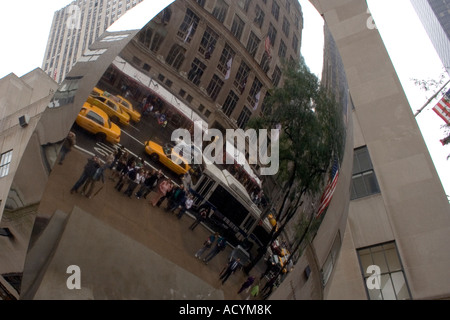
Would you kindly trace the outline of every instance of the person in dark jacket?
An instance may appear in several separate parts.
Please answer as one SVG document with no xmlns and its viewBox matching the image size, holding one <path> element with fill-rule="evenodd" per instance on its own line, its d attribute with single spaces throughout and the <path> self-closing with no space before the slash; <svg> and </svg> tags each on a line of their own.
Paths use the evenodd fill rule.
<svg viewBox="0 0 450 320">
<path fill-rule="evenodd" d="M 224 284 L 230 276 L 236 272 L 237 270 L 241 268 L 240 258 L 236 258 L 238 259 L 231 259 L 228 264 L 224 272 L 220 275 L 220 279 L 222 280 L 222 284 Z"/>
<path fill-rule="evenodd" d="M 64 141 L 60 151 L 60 158 L 58 163 L 61 165 L 62 165 L 64 160 L 66 156 L 72 149 L 76 144 L 76 135 L 74 132 L 70 131 L 68 134 L 68 135 Z"/>
<path fill-rule="evenodd" d="M 100 161 L 98 157 L 94 155 L 94 157 L 88 159 L 88 160 L 85 166 L 81 175 L 77 181 L 73 186 L 70 191 L 71 194 L 76 193 L 77 193 L 79 188 L 89 179 L 92 179 L 100 165 Z"/>
</svg>

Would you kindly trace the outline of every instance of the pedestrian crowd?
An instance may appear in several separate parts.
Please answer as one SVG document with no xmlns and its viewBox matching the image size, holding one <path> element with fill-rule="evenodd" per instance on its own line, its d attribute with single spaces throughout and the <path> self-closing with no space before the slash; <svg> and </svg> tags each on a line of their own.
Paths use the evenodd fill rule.
<svg viewBox="0 0 450 320">
<path fill-rule="evenodd" d="M 105 181 L 105 172 L 109 170 L 109 178 L 115 182 L 114 188 L 130 198 L 145 199 L 149 196 L 148 203 L 153 207 L 160 207 L 166 199 L 166 210 L 175 213 L 178 209 L 177 218 L 181 219 L 186 212 L 192 208 L 194 197 L 184 185 L 177 185 L 172 181 L 164 176 L 161 170 L 157 170 L 147 167 L 142 158 L 131 155 L 125 148 L 120 147 L 106 157 L 104 161 L 95 155 L 88 159 L 80 176 L 70 190 L 70 194 L 80 193 L 90 199 L 96 196 L 103 188 Z M 240 287 L 236 294 L 248 293 L 247 299 L 267 299 L 277 284 L 278 276 L 272 276 L 260 291 L 260 280 L 268 274 L 267 269 L 256 283 L 254 276 L 249 276 Z M 228 243 L 225 237 L 216 232 L 208 237 L 194 255 L 206 265 L 226 248 Z M 223 285 L 230 276 L 243 268 L 241 260 L 233 257 L 228 260 L 227 264 L 218 275 Z M 213 207 L 204 204 L 198 211 L 196 218 L 188 228 L 192 231 L 201 223 L 213 214 Z M 96 190 L 96 185 L 101 181 L 102 185 Z"/>
</svg>

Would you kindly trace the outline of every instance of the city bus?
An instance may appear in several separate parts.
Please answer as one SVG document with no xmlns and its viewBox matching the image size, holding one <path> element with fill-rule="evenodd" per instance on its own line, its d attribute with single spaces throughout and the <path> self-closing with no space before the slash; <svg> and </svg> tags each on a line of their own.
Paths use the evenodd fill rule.
<svg viewBox="0 0 450 320">
<path fill-rule="evenodd" d="M 267 218 L 262 219 L 262 211 L 251 199 L 245 187 L 228 171 L 220 168 L 216 165 L 206 161 L 201 165 L 201 173 L 191 179 L 191 183 L 189 187 L 190 191 L 194 196 L 194 208 L 198 209 L 203 206 L 208 205 L 212 207 L 214 211 L 210 216 L 206 223 L 216 231 L 221 232 L 233 246 L 240 245 L 250 251 L 254 244 L 261 246 L 266 244 L 270 233 L 272 229 L 272 226 Z"/>
</svg>

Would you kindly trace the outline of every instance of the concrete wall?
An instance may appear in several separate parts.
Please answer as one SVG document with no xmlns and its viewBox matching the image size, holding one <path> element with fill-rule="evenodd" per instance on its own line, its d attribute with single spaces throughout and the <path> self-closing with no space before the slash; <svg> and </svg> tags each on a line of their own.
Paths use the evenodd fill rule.
<svg viewBox="0 0 450 320">
<path fill-rule="evenodd" d="M 0 200 L 2 200 L 0 206 L 0 222 L 7 201 L 9 192 L 15 175 L 28 143 L 39 120 L 42 113 L 50 101 L 52 95 L 57 88 L 57 84 L 40 69 L 36 69 L 20 78 L 13 74 L 7 76 L 0 80 L 0 153 L 8 152 L 9 150 L 13 150 L 9 173 L 8 175 L 0 179 Z M 30 119 L 28 126 L 22 128 L 19 123 L 19 118 L 24 115 L 28 115 Z M 14 206 L 15 199 L 9 205 Z"/>
<path fill-rule="evenodd" d="M 450 239 L 450 208 L 435 168 L 405 95 L 377 29 L 367 29 L 367 3 L 363 0 L 311 0 L 313 4 L 323 16 L 332 33 L 341 54 L 347 75 L 350 89 L 355 107 L 356 131 L 358 135 L 355 139 L 358 145 L 367 145 L 381 190 L 381 195 L 366 198 L 350 203 L 349 225 L 339 261 L 336 273 L 333 279 L 332 288 L 326 298 L 333 299 L 365 299 L 366 295 L 358 284 L 354 290 L 348 290 L 349 283 L 358 278 L 355 274 L 357 269 L 363 283 L 356 258 L 356 249 L 362 246 L 373 245 L 395 239 L 413 299 L 424 299 L 450 296 L 450 253 L 446 245 Z"/>
</svg>

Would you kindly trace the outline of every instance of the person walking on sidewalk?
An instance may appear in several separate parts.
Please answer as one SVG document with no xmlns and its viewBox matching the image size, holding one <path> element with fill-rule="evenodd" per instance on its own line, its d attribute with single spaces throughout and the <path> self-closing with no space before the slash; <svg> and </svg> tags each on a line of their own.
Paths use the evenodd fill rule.
<svg viewBox="0 0 450 320">
<path fill-rule="evenodd" d="M 172 185 L 168 179 L 165 179 L 159 184 L 158 189 L 156 194 L 154 194 L 150 201 L 149 201 L 152 206 L 155 207 L 160 199 L 166 195 L 172 188 Z"/>
<path fill-rule="evenodd" d="M 192 194 L 188 194 L 187 198 L 184 203 L 185 204 L 180 205 L 180 209 L 178 215 L 177 214 L 178 219 L 181 219 L 184 214 L 192 207 L 194 200 L 193 201 L 193 196 Z"/>
<path fill-rule="evenodd" d="M 174 191 L 171 196 L 168 200 L 167 210 L 174 212 L 179 206 L 183 204 L 186 199 L 186 192 L 183 184 L 174 188 Z"/>
<path fill-rule="evenodd" d="M 77 181 L 73 186 L 70 191 L 71 194 L 76 193 L 77 193 L 79 188 L 89 179 L 91 179 L 94 175 L 96 171 L 100 166 L 98 157 L 96 156 L 92 156 L 94 157 L 89 158 L 85 166 L 81 175 Z"/>
<path fill-rule="evenodd" d="M 234 258 L 230 260 L 227 266 L 225 271 L 220 275 L 220 279 L 222 280 L 222 284 L 224 284 L 230 276 L 236 272 L 242 266 L 240 262 L 240 258 L 234 259 Z"/>
<path fill-rule="evenodd" d="M 217 232 L 213 234 L 212 234 L 207 238 L 203 244 L 203 246 L 195 253 L 195 257 L 199 259 L 201 259 L 201 257 L 207 249 L 210 249 L 218 236 L 219 238 L 219 233 Z"/>
<path fill-rule="evenodd" d="M 199 224 L 207 219 L 209 215 L 209 213 L 211 209 L 209 206 L 205 206 L 201 208 L 200 209 L 198 215 L 196 219 L 191 225 L 189 228 L 190 230 L 194 230 Z"/>
<path fill-rule="evenodd" d="M 211 250 L 203 260 L 207 265 L 209 261 L 210 261 L 218 254 L 222 251 L 225 250 L 227 243 L 226 239 L 222 236 L 219 236 L 218 240 L 217 241 L 216 246 L 212 249 Z"/>
<path fill-rule="evenodd" d="M 134 180 L 135 178 L 136 172 L 134 167 L 134 163 L 129 164 L 131 165 L 127 165 L 123 167 L 120 173 L 119 181 L 115 184 L 115 189 L 120 192 L 124 186 L 124 185 L 130 181 L 130 179 Z"/>
<path fill-rule="evenodd" d="M 165 199 L 170 199 L 170 198 L 174 192 L 175 188 L 175 184 L 171 181 L 169 184 L 170 186 L 167 191 L 165 195 L 164 195 L 157 201 L 156 206 L 159 207 L 160 207 L 162 203 L 163 203 Z"/>
<path fill-rule="evenodd" d="M 88 179 L 83 187 L 82 194 L 84 194 L 87 198 L 92 199 L 93 195 L 94 188 L 97 182 L 101 180 L 104 185 L 104 171 L 108 168 L 110 164 L 106 163 L 104 165 L 99 167 L 96 171 L 92 179 Z M 103 188 L 103 186 L 102 186 L 99 190 Z M 99 191 L 95 192 L 98 193 Z"/>
<path fill-rule="evenodd" d="M 161 177 L 160 172 L 156 172 L 156 170 L 152 170 L 151 172 L 150 169 L 147 173 L 146 177 L 139 190 L 135 195 L 137 199 L 140 199 L 142 196 L 145 200 L 147 196 L 154 188 L 155 188 L 158 182 L 158 179 Z"/>
<path fill-rule="evenodd" d="M 245 290 L 250 288 L 250 286 L 254 283 L 255 279 L 256 278 L 250 275 L 247 279 L 241 286 L 237 293 L 239 294 Z"/>
<path fill-rule="evenodd" d="M 136 173 L 129 177 L 129 183 L 127 188 L 124 193 L 126 195 L 127 195 L 130 199 L 132 195 L 137 186 L 141 184 L 143 180 L 143 169 L 135 169 L 134 172 Z"/>
<path fill-rule="evenodd" d="M 60 158 L 58 163 L 61 165 L 62 165 L 64 160 L 66 156 L 72 149 L 76 144 L 76 135 L 74 132 L 70 131 L 68 134 L 68 135 L 64 141 L 60 151 Z"/>
</svg>

